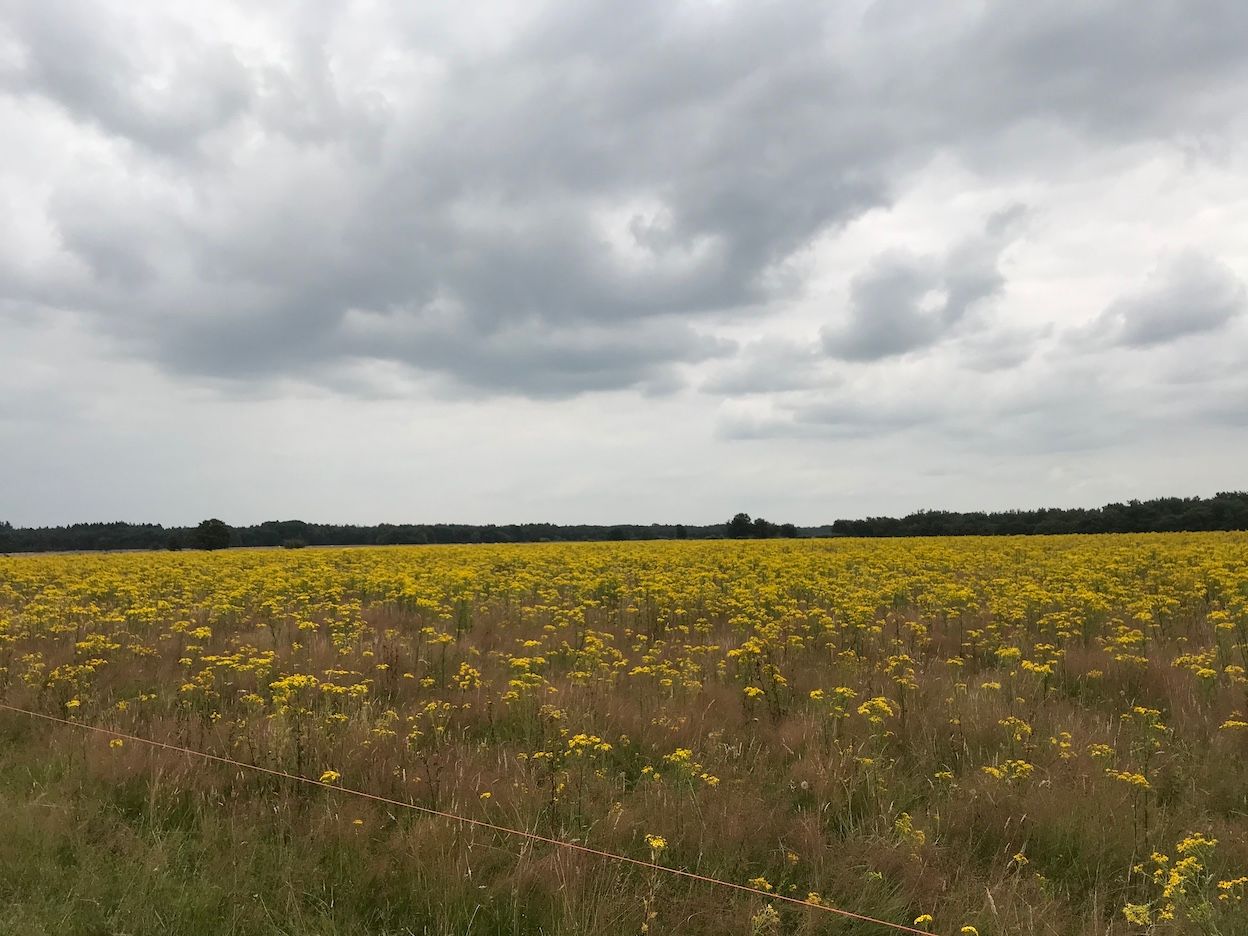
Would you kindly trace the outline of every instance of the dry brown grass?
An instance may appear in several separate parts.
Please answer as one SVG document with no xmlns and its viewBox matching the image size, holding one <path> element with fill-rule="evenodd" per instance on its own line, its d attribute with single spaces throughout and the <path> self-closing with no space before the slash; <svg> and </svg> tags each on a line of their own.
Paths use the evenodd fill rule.
<svg viewBox="0 0 1248 936">
<path fill-rule="evenodd" d="M 1207 869 L 1214 877 L 1248 873 L 1248 733 L 1219 727 L 1248 708 L 1243 670 L 1248 623 L 1248 539 L 1239 535 L 998 540 L 410 549 L 0 560 L 0 688 L 8 701 L 305 776 L 332 769 L 352 788 L 643 858 L 647 833 L 665 836 L 662 862 L 740 883 L 761 878 L 778 893 L 823 901 L 905 924 L 929 912 L 939 933 L 1132 934 L 1123 904 L 1164 901 L 1137 865 L 1196 831 L 1220 840 Z M 423 933 L 750 932 L 767 901 L 603 861 L 136 745 L 34 726 L 0 715 L 0 872 L 0 925 L 26 932 Z M 1209 881 L 1207 921 L 1185 903 L 1167 932 L 1246 933 L 1248 926 Z M 782 929 L 803 934 L 879 932 L 812 910 L 781 908 Z M 1162 727 L 1148 736 L 1122 717 L 1136 705 L 1156 710 Z M 853 689 L 842 715 L 809 694 Z M 1146 791 L 1106 774 L 1107 768 L 1148 775 Z M 857 707 L 879 696 L 890 708 L 874 722 Z M 315 677 L 316 685 L 283 694 L 287 676 Z M 575 736 L 598 738 L 581 754 Z M 461 686 L 461 664 L 479 673 Z"/>
</svg>

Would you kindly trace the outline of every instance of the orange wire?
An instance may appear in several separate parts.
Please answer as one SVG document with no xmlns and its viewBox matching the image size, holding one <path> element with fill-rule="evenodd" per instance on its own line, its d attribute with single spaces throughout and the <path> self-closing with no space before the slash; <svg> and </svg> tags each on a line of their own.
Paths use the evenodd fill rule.
<svg viewBox="0 0 1248 936">
<path fill-rule="evenodd" d="M 601 858 L 630 864 L 685 878 L 741 891 L 772 900 L 795 904 L 810 910 L 818 910 L 903 932 L 932 936 L 929 931 L 887 921 L 820 903 L 815 903 L 704 875 L 582 845 L 410 803 L 323 781 L 239 761 L 226 757 L 122 732 L 25 709 L 0 702 L 0 709 L 60 724 L 96 732 L 170 751 L 323 788 L 481 828 L 588 854 Z"/>
</svg>

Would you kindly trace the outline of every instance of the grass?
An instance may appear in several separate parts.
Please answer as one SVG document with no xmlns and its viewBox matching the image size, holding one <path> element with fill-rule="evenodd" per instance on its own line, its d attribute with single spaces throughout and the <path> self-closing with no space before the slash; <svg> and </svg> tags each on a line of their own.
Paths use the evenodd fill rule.
<svg viewBox="0 0 1248 936">
<path fill-rule="evenodd" d="M 905 924 L 931 913 L 933 932 L 995 934 L 1248 934 L 1242 884 L 1218 887 L 1248 873 L 1248 731 L 1235 727 L 1248 709 L 1248 536 L 1210 534 L 1022 539 L 586 545 L 0 558 L 0 691 L 6 701 L 315 778 L 332 769 L 351 787 L 641 858 Z M 231 768 L 0 713 L 0 932 L 63 934 L 395 934 L 882 933 L 879 927 Z M 1127 906 L 1144 907 L 1150 924 L 1131 923 Z"/>
</svg>

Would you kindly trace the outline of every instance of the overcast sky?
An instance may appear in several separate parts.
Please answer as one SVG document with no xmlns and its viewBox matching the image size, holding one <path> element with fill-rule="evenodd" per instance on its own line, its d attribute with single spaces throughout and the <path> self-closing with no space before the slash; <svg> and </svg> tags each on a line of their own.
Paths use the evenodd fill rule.
<svg viewBox="0 0 1248 936">
<path fill-rule="evenodd" d="M 289 517 L 329 521 L 719 522 L 737 510 L 803 524 L 928 507 L 957 509 L 1101 504 L 1110 500 L 1248 488 L 1248 5 L 1241 0 L 1071 0 L 1067 2 L 653 2 L 463 3 L 0 0 L 0 517 L 21 525 L 120 519 L 186 524 L 214 514 L 234 524 Z"/>
</svg>

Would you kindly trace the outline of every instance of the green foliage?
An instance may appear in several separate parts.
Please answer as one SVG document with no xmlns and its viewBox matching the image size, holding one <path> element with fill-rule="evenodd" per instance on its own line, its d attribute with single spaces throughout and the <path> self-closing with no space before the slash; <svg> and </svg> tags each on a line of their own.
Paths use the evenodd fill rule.
<svg viewBox="0 0 1248 936">
<path fill-rule="evenodd" d="M 1046 535 L 1072 533 L 1123 533 L 1227 531 L 1248 529 L 1248 492 L 1219 492 L 1214 497 L 1160 498 L 1146 501 L 1132 500 L 1126 503 L 1112 503 L 1100 508 L 1084 509 L 1047 508 L 990 512 L 955 512 L 939 510 L 923 510 L 901 517 L 869 517 L 864 519 L 835 521 L 831 528 L 834 535 L 858 536 L 1033 535 Z"/>
<path fill-rule="evenodd" d="M 195 530 L 194 539 L 194 545 L 201 549 L 212 550 L 224 549 L 229 547 L 231 538 L 231 528 L 219 519 L 213 518 L 202 521 Z"/>
</svg>

